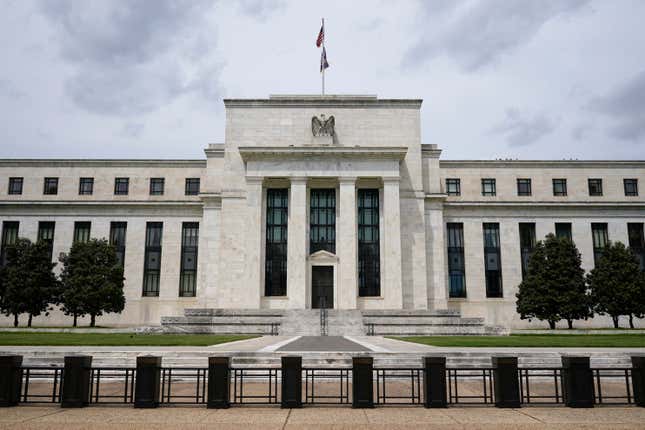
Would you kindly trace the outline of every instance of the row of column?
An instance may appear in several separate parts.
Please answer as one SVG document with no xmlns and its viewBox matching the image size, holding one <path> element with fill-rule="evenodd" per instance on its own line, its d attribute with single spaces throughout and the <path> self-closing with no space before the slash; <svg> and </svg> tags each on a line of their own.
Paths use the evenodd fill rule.
<svg viewBox="0 0 645 430">
<path fill-rule="evenodd" d="M 358 285 L 357 190 L 356 185 L 357 177 L 339 177 L 338 215 L 336 221 L 336 236 L 338 264 L 337 283 L 335 287 L 336 307 L 344 309 L 357 309 Z M 288 307 L 301 309 L 307 306 L 308 234 L 307 177 L 290 177 L 290 184 L 287 256 L 287 292 L 290 302 Z M 383 228 L 381 264 L 381 291 L 385 308 L 398 309 L 402 307 L 401 261 L 401 233 L 399 187 L 399 177 L 383 179 Z M 253 268 L 250 281 L 252 285 L 258 285 L 260 298 L 264 293 L 264 287 L 261 282 L 264 263 L 262 259 L 262 239 L 265 229 L 262 217 L 264 203 L 262 198 L 263 178 L 247 178 L 247 201 L 251 211 L 251 225 L 256 226 L 251 239 L 248 244 L 250 255 L 249 262 Z"/>
</svg>

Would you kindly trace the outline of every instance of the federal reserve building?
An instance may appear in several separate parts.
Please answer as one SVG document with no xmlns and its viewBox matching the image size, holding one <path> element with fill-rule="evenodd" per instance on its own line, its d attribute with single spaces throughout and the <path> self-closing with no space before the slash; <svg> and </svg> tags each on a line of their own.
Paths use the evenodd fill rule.
<svg viewBox="0 0 645 430">
<path fill-rule="evenodd" d="M 534 245 L 550 233 L 571 238 L 581 252 L 583 269 L 590 271 L 608 243 L 619 241 L 631 247 L 645 265 L 645 199 L 639 187 L 645 180 L 645 161 L 519 160 L 444 160 L 440 155 L 449 142 L 423 142 L 420 124 L 421 99 L 380 99 L 374 96 L 279 96 L 262 99 L 227 99 L 225 142 L 206 146 L 203 158 L 195 160 L 131 159 L 0 159 L 2 254 L 19 237 L 48 242 L 53 262 L 69 251 L 73 242 L 104 237 L 113 245 L 124 268 L 126 305 L 123 313 L 101 316 L 101 324 L 116 326 L 161 326 L 170 331 L 281 333 L 317 330 L 318 308 L 329 309 L 330 332 L 367 334 L 484 333 L 527 327 L 546 327 L 546 322 L 522 320 L 516 310 L 516 295 Z M 35 318 L 35 324 L 68 324 L 69 317 L 57 310 Z M 609 318 L 599 317 L 577 323 L 581 326 L 607 326 Z"/>
</svg>

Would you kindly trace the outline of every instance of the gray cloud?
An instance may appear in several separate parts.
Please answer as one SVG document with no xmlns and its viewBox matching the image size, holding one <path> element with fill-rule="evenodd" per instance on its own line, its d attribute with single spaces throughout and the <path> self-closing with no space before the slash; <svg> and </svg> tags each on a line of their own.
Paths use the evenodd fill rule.
<svg viewBox="0 0 645 430">
<path fill-rule="evenodd" d="M 55 24 L 60 45 L 60 56 L 76 70 L 65 82 L 64 87 L 68 96 L 80 107 L 92 113 L 108 115 L 129 115 L 150 112 L 184 94 L 205 88 L 211 89 L 205 96 L 212 97 L 218 95 L 211 82 L 204 83 L 218 73 L 212 69 L 215 63 L 206 53 L 213 48 L 214 33 L 205 33 L 209 27 L 199 25 L 207 11 L 213 6 L 213 2 L 173 0 L 139 1 L 114 0 L 110 2 L 59 0 L 42 2 L 43 15 Z M 210 44 L 204 42 L 208 39 L 212 40 Z"/>
<path fill-rule="evenodd" d="M 262 20 L 266 18 L 277 10 L 285 8 L 285 4 L 283 0 L 238 0 L 238 5 L 245 15 L 252 16 Z"/>
<path fill-rule="evenodd" d="M 556 121 L 552 120 L 543 113 L 537 114 L 531 117 L 527 117 L 517 109 L 511 108 L 506 110 L 506 117 L 501 123 L 491 129 L 489 133 L 503 135 L 511 146 L 527 146 L 532 144 L 540 139 L 544 136 L 553 132 L 557 127 Z"/>
<path fill-rule="evenodd" d="M 478 0 L 466 2 L 441 2 L 437 5 L 433 2 L 421 3 L 426 10 L 425 16 L 448 14 L 436 30 L 432 28 L 434 23 L 425 23 L 427 29 L 420 40 L 407 51 L 402 62 L 407 66 L 418 66 L 433 58 L 443 55 L 452 58 L 465 71 L 473 71 L 496 61 L 503 55 L 528 42 L 546 22 L 558 16 L 576 11 L 586 4 L 590 0 L 548 0 L 536 1 Z"/>
<path fill-rule="evenodd" d="M 144 130 L 145 126 L 143 123 L 131 122 L 127 122 L 123 124 L 123 125 L 119 135 L 128 138 L 136 138 L 140 137 Z"/>
<path fill-rule="evenodd" d="M 10 81 L 5 79 L 0 79 L 0 97 L 5 97 L 11 99 L 15 101 L 26 97 L 26 94 Z"/>
<path fill-rule="evenodd" d="M 607 130 L 610 136 L 623 140 L 637 141 L 645 137 L 645 70 L 643 70 L 623 84 L 608 93 L 607 95 L 593 99 L 590 103 L 591 109 L 606 116 L 612 121 L 612 125 Z"/>
</svg>

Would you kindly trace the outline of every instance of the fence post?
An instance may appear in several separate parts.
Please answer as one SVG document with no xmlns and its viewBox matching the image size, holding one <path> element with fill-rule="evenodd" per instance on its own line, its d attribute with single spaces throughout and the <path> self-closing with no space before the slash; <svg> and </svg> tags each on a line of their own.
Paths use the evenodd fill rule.
<svg viewBox="0 0 645 430">
<path fill-rule="evenodd" d="M 137 360 L 135 386 L 135 395 L 134 408 L 155 408 L 159 406 L 160 398 L 160 389 L 161 367 L 162 358 L 157 356 L 138 356 Z"/>
<path fill-rule="evenodd" d="M 92 356 L 66 356 L 64 359 L 64 366 L 62 384 L 61 407 L 66 408 L 80 408 L 88 405 L 90 397 L 90 384 Z"/>
<path fill-rule="evenodd" d="M 634 405 L 641 407 L 645 407 L 645 355 L 637 355 L 631 357 L 632 365 L 632 383 L 634 399 Z"/>
<path fill-rule="evenodd" d="M 353 357 L 352 361 L 353 365 L 352 372 L 352 392 L 353 396 L 352 405 L 353 408 L 374 408 L 373 389 L 373 357 Z"/>
<path fill-rule="evenodd" d="M 208 382 L 208 391 L 207 408 L 225 409 L 230 407 L 230 357 L 209 357 Z"/>
<path fill-rule="evenodd" d="M 283 356 L 281 359 L 282 366 L 281 371 L 281 408 L 302 408 L 302 357 L 298 356 Z"/>
<path fill-rule="evenodd" d="M 22 383 L 21 369 L 23 357 L 19 355 L 0 355 L 0 407 L 16 406 L 19 402 Z"/>
<path fill-rule="evenodd" d="M 590 367 L 590 357 L 568 356 L 562 355 L 563 375 L 563 395 L 566 406 L 574 408 L 589 408 L 593 407 L 595 398 L 594 389 L 593 373 Z"/>
<path fill-rule="evenodd" d="M 427 408 L 443 408 L 447 407 L 446 378 L 446 356 L 426 356 L 424 359 L 424 406 Z"/>
<path fill-rule="evenodd" d="M 518 408 L 521 406 L 520 401 L 520 395 L 518 373 L 518 358 L 510 356 L 492 356 L 495 401 L 495 406 L 499 408 Z"/>
</svg>

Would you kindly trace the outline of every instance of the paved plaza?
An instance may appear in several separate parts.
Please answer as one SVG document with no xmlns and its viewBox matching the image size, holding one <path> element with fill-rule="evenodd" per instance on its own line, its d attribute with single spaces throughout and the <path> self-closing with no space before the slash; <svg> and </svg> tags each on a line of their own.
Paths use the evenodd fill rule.
<svg viewBox="0 0 645 430">
<path fill-rule="evenodd" d="M 247 430 L 260 429 L 436 429 L 636 429 L 645 428 L 645 409 L 632 407 L 627 408 L 607 407 L 590 409 L 550 408 L 530 407 L 519 409 L 473 408 L 426 409 L 422 408 L 382 408 L 367 410 L 344 408 L 325 408 L 319 407 L 289 410 L 276 407 L 254 408 L 242 407 L 220 410 L 192 407 L 183 408 L 135 409 L 128 407 L 93 407 L 82 409 L 62 409 L 58 407 L 37 407 L 25 406 L 3 409 L 0 414 L 0 429 L 56 429 L 73 430 L 90 428 L 97 429 L 243 429 Z"/>
</svg>

